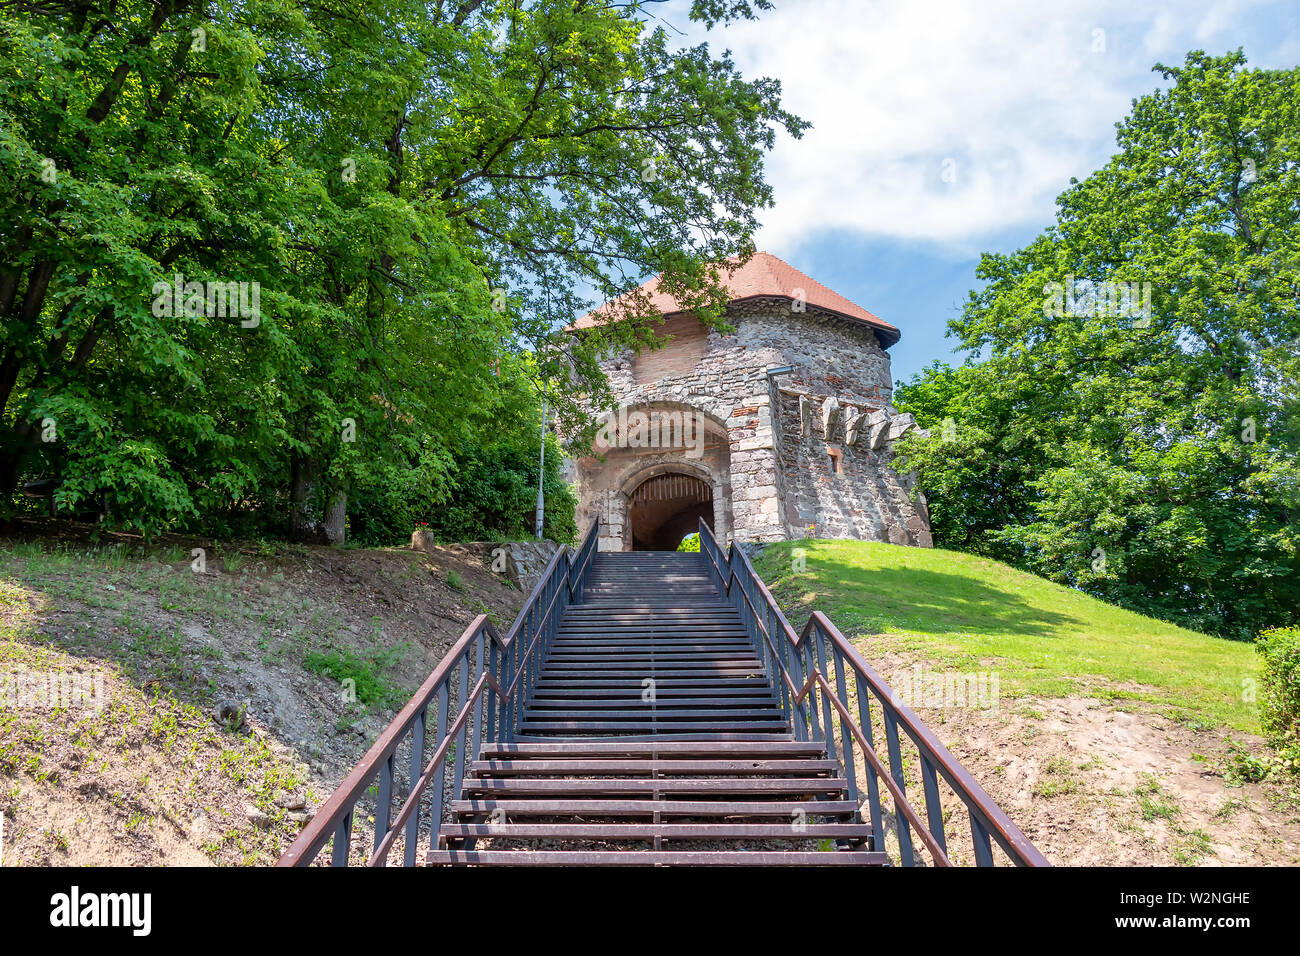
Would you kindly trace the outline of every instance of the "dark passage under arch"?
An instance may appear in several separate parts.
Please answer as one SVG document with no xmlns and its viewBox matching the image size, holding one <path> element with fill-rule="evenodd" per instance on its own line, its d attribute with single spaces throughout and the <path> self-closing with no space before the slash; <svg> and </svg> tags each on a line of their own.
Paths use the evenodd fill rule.
<svg viewBox="0 0 1300 956">
<path fill-rule="evenodd" d="M 628 505 L 633 550 L 676 550 L 683 536 L 697 529 L 701 517 L 713 529 L 713 489 L 707 481 L 690 474 L 670 472 L 648 478 L 630 493 Z"/>
</svg>

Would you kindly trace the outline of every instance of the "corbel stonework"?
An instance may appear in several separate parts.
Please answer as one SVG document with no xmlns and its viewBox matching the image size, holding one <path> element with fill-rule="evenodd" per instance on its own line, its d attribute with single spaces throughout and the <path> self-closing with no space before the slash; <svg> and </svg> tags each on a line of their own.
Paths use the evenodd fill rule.
<svg viewBox="0 0 1300 956">
<path fill-rule="evenodd" d="M 845 410 L 845 444 L 851 446 L 856 443 L 859 436 L 860 426 L 864 416 L 853 406 L 848 406 Z"/>
<path fill-rule="evenodd" d="M 822 406 L 822 415 L 821 413 L 823 437 L 830 441 L 833 428 L 837 420 L 840 408 L 838 400 L 833 396 L 828 396 Z"/>
</svg>

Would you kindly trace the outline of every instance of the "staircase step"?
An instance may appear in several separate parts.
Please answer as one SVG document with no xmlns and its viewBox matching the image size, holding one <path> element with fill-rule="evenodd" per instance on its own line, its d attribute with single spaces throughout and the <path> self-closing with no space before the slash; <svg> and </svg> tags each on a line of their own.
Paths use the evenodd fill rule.
<svg viewBox="0 0 1300 956">
<path fill-rule="evenodd" d="M 528 774 L 540 776 L 552 775 L 567 776 L 590 774 L 615 774 L 650 775 L 675 774 L 714 775 L 805 774 L 832 774 L 838 770 L 838 761 L 809 759 L 670 759 L 652 758 L 648 759 L 567 759 L 479 760 L 471 763 L 471 772 L 476 778 L 488 774 L 495 776 Z"/>
<path fill-rule="evenodd" d="M 825 745 L 815 741 L 785 741 L 739 742 L 738 741 L 692 742 L 664 741 L 660 743 L 614 741 L 610 742 L 560 741 L 509 743 L 485 743 L 481 752 L 482 756 L 511 757 L 520 755 L 535 757 L 606 755 L 612 757 L 647 755 L 663 755 L 707 757 L 728 757 L 759 754 L 771 756 L 825 756 Z"/>
<path fill-rule="evenodd" d="M 787 730 L 786 724 L 779 721 L 766 722 L 758 721 L 665 721 L 628 721 L 615 724 L 596 721 L 554 721 L 536 719 L 523 722 L 521 729 L 522 734 L 558 734 L 567 733 L 606 736 L 635 732 L 673 734 L 677 733 L 728 732 L 751 732 L 759 730 L 780 733 Z"/>
<path fill-rule="evenodd" d="M 599 718 L 605 720 L 640 720 L 655 716 L 661 719 L 686 720 L 723 716 L 730 720 L 745 718 L 775 720 L 773 708 L 748 708 L 719 710 L 714 708 L 700 709 L 686 709 L 660 708 L 656 702 L 652 704 L 647 702 L 636 708 L 599 710 Z M 536 714 L 540 719 L 554 719 L 555 715 L 551 714 L 547 711 L 533 711 L 531 705 L 524 712 L 528 715 Z"/>
<path fill-rule="evenodd" d="M 677 697 L 657 695 L 653 704 L 639 699 L 636 695 L 626 694 L 620 698 L 607 700 L 558 698 L 550 699 L 534 695 L 527 704 L 526 712 L 549 713 L 556 711 L 566 711 L 588 713 L 609 713 L 624 709 L 639 707 L 638 714 L 644 714 L 647 709 L 659 710 L 695 709 L 704 713 L 706 707 L 725 711 L 730 716 L 736 716 L 737 709 L 767 706 L 761 713 L 770 714 L 777 701 L 774 697 L 746 697 L 719 699 L 707 696 Z"/>
<path fill-rule="evenodd" d="M 599 700 L 639 700 L 644 688 L 641 682 L 622 681 L 595 688 L 573 684 L 558 685 L 551 683 L 536 686 L 529 700 L 530 705 L 545 703 L 576 703 Z M 739 684 L 727 685 L 720 682 L 668 686 L 662 681 L 656 681 L 656 696 L 659 701 L 695 698 L 701 696 L 718 701 L 762 699 L 776 701 L 769 684 L 754 682 L 752 687 Z"/>
<path fill-rule="evenodd" d="M 839 866 L 845 865 L 880 866 L 889 863 L 884 853 L 862 851 L 799 852 L 795 851 L 653 851 L 649 850 L 619 851 L 587 851 L 433 850 L 428 855 L 428 863 L 462 865 L 563 866 Z"/>
<path fill-rule="evenodd" d="M 636 742 L 660 740 L 689 742 L 700 741 L 755 741 L 788 739 L 791 735 L 786 727 L 778 728 L 764 726 L 739 729 L 716 729 L 702 731 L 656 725 L 641 729 L 631 729 L 625 726 L 617 729 L 566 731 L 542 731 L 516 734 L 516 739 L 525 742 L 542 742 L 557 738 L 578 741 L 605 742 L 621 741 Z"/>
<path fill-rule="evenodd" d="M 833 839 L 860 843 L 871 838 L 871 825 L 832 823 L 826 824 L 744 824 L 722 823 L 686 824 L 580 824 L 549 823 L 527 824 L 461 823 L 443 825 L 439 831 L 440 836 L 455 839 L 500 839 L 504 840 L 561 839 L 601 840 L 619 843 L 661 839 L 678 840 L 786 840 Z"/>
<path fill-rule="evenodd" d="M 495 812 L 505 813 L 507 819 L 583 815 L 607 817 L 622 817 L 699 818 L 704 817 L 751 818 L 780 818 L 789 820 L 800 813 L 810 820 L 820 817 L 841 817 L 855 814 L 858 808 L 856 802 L 841 800 L 751 801 L 735 800 L 619 799 L 587 799 L 540 799 L 500 798 L 462 799 L 451 802 L 451 811 L 459 815 L 489 815 Z"/>
<path fill-rule="evenodd" d="M 749 668 L 741 668 L 725 672 L 711 671 L 670 671 L 657 667 L 653 674 L 656 689 L 689 690 L 696 693 L 708 695 L 721 688 L 741 689 L 758 688 L 770 693 L 772 688 L 761 673 Z M 576 671 L 552 675 L 544 685 L 539 685 L 540 690 L 549 694 L 575 690 L 601 690 L 616 694 L 625 694 L 634 690 L 638 698 L 648 686 L 644 681 L 652 674 L 648 668 L 642 667 L 631 671 Z"/>
<path fill-rule="evenodd" d="M 730 661 L 714 663 L 708 661 L 694 662 L 679 662 L 643 663 L 635 666 L 616 661 L 604 663 L 598 662 L 556 662 L 546 667 L 543 672 L 543 679 L 575 679 L 635 678 L 642 681 L 647 676 L 666 677 L 750 677 L 757 679 L 766 679 L 756 660 L 736 662 Z"/>
<path fill-rule="evenodd" d="M 761 794 L 792 795 L 843 792 L 847 782 L 841 778 L 751 778 L 743 779 L 675 778 L 648 780 L 617 778 L 543 779 L 504 778 L 500 779 L 468 777 L 463 782 L 463 794 L 495 795 L 505 797 L 532 794 L 542 795 L 645 794 L 712 794 L 726 796 L 737 796 Z"/>
</svg>

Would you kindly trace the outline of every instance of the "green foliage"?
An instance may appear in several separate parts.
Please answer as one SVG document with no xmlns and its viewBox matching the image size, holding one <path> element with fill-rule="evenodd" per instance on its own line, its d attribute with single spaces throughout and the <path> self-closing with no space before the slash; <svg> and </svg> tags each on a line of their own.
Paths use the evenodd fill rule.
<svg viewBox="0 0 1300 956">
<path fill-rule="evenodd" d="M 987 282 L 949 328 L 976 360 L 958 369 L 936 364 L 896 391 L 895 405 L 916 415 L 931 437 L 910 436 L 901 443 L 902 467 L 917 469 L 931 505 L 936 539 L 942 544 L 990 555 L 1135 610 L 1215 634 L 1248 639 L 1264 627 L 1294 623 L 1300 612 L 1300 316 L 1294 307 L 1300 283 L 1300 156 L 1300 71 L 1248 70 L 1240 53 L 1215 58 L 1196 51 L 1181 68 L 1158 68 L 1174 85 L 1138 100 L 1118 129 L 1119 151 L 1105 167 L 1061 195 L 1056 225 L 1018 253 L 983 256 L 978 276 Z M 1114 309 L 1061 308 L 1061 285 L 1073 281 L 1151 283 L 1150 315 Z"/>
<path fill-rule="evenodd" d="M 898 444 L 906 466 L 922 473 L 935 542 L 951 548 L 993 555 L 1005 560 L 1015 560 L 1014 552 L 999 546 L 991 531 L 1032 519 L 1032 496 L 1027 483 L 1045 461 L 1016 431 L 1000 424 L 1009 421 L 1014 407 L 1024 407 L 1035 399 L 1028 381 L 1014 397 L 1006 395 L 993 362 L 953 368 L 936 361 L 895 392 L 894 405 L 911 414 L 932 433 L 927 440 L 910 433 Z"/>
<path fill-rule="evenodd" d="M 1234 743 L 1230 745 L 1224 769 L 1225 780 L 1230 784 L 1239 785 L 1246 783 L 1257 783 L 1269 778 L 1275 772 L 1277 762 L 1273 755 L 1266 753 L 1255 753 Z"/>
<path fill-rule="evenodd" d="M 531 537 L 534 530 L 540 445 L 540 413 L 530 389 L 507 390 L 504 384 L 488 416 L 493 423 L 466 435 L 435 456 L 427 441 L 425 460 L 414 467 L 377 470 L 363 483 L 355 486 L 349 517 L 349 534 L 361 545 L 390 545 L 405 542 L 417 523 L 441 541 L 493 540 Z M 563 451 L 554 435 L 548 435 L 544 477 L 546 537 L 568 542 L 574 540 L 576 498 L 562 474 Z"/>
<path fill-rule="evenodd" d="M 680 552 L 687 552 L 696 553 L 700 552 L 700 537 L 698 531 L 685 536 L 679 544 L 677 550 Z"/>
<path fill-rule="evenodd" d="M 535 423 L 530 443 L 527 435 L 514 440 L 502 440 L 483 445 L 466 443 L 458 449 L 449 497 L 444 503 L 422 515 L 430 532 L 439 540 L 458 541 L 531 538 L 534 530 L 537 494 L 539 447 L 539 427 Z M 571 544 L 576 538 L 575 495 L 561 474 L 562 450 L 553 435 L 548 435 L 546 458 L 544 537 Z"/>
<path fill-rule="evenodd" d="M 993 669 L 999 676 L 999 693 L 1007 697 L 1094 697 L 1104 700 L 1137 700 L 1188 725 L 1228 726 L 1257 735 L 1259 731 L 1258 707 L 1243 697 L 1243 688 L 1259 678 L 1261 659 L 1248 643 L 1212 637 L 1127 610 L 988 558 L 937 548 L 904 548 L 877 542 L 809 539 L 769 544 L 754 556 L 754 563 L 798 632 L 814 609 L 823 611 L 849 636 L 878 658 L 896 653 L 905 659 L 920 658 L 955 672 L 976 673 Z"/>
<path fill-rule="evenodd" d="M 581 433 L 589 410 L 610 398 L 596 361 L 603 348 L 646 340 L 652 316 L 634 307 L 625 321 L 576 339 L 554 331 L 592 304 L 663 268 L 670 284 L 715 319 L 721 302 L 711 261 L 751 250 L 757 210 L 771 203 L 761 162 L 779 127 L 798 135 L 805 125 L 779 108 L 777 83 L 746 79 L 705 45 L 678 50 L 637 4 L 575 4 L 568 0 L 506 0 L 445 4 L 360 0 L 345 10 L 273 0 L 211 5 L 179 0 L 4 5 L 0 19 L 0 357 L 0 513 L 39 506 L 18 495 L 23 481 L 50 477 L 63 515 L 107 509 L 110 524 L 151 533 L 182 529 L 341 541 L 347 526 L 368 542 L 401 540 L 420 516 L 457 502 L 456 528 L 517 527 L 527 470 L 522 463 L 543 390 L 566 433 Z M 697 0 L 691 14 L 710 24 L 752 17 L 766 1 Z M 207 308 L 214 283 L 248 283 L 260 305 L 247 314 Z M 563 491 L 554 489 L 556 536 L 566 536 Z M 498 461 L 507 466 L 503 486 L 484 471 Z"/>
<path fill-rule="evenodd" d="M 1271 742 L 1278 749 L 1286 768 L 1294 772 L 1300 772 L 1300 628 L 1283 628 L 1266 631 L 1257 640 L 1255 646 L 1264 659 L 1262 676 L 1261 723 Z"/>
<path fill-rule="evenodd" d="M 304 666 L 311 673 L 326 676 L 340 682 L 353 681 L 356 700 L 367 707 L 394 709 L 405 704 L 406 695 L 383 676 L 383 671 L 397 662 L 405 650 L 399 647 L 387 651 L 377 650 L 359 654 L 349 649 L 324 652 L 315 651 L 308 653 L 304 660 Z"/>
</svg>

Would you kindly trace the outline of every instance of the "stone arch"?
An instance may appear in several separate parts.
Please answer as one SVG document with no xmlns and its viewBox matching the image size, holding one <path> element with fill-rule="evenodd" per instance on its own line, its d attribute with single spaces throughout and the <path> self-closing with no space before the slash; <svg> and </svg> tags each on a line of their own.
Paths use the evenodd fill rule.
<svg viewBox="0 0 1300 956">
<path fill-rule="evenodd" d="M 619 529 L 617 545 L 611 541 L 610 550 L 633 550 L 635 546 L 629 500 L 633 492 L 651 478 L 673 474 L 683 474 L 701 479 L 709 484 L 710 492 L 711 514 L 704 516 L 720 541 L 729 540 L 732 526 L 731 483 L 724 452 L 722 463 L 715 465 L 690 459 L 680 454 L 657 455 L 653 461 L 643 461 L 627 465 L 614 474 L 611 495 L 615 500 L 615 509 L 619 515 Z"/>
<path fill-rule="evenodd" d="M 677 393 L 667 390 L 653 390 L 642 393 L 634 393 L 627 396 L 609 415 L 616 420 L 622 415 L 638 411 L 661 411 L 678 412 L 701 415 L 722 434 L 726 434 L 728 427 L 726 416 L 730 414 L 732 403 L 716 401 L 704 395 L 692 396 L 700 400 L 699 405 L 685 402 L 676 397 Z"/>
<path fill-rule="evenodd" d="M 728 540 L 732 526 L 732 512 L 730 470 L 730 439 L 724 420 L 709 409 L 673 400 L 657 400 L 638 396 L 629 400 L 612 414 L 615 424 L 624 416 L 637 411 L 657 413 L 680 412 L 703 420 L 692 418 L 693 424 L 699 424 L 702 440 L 698 447 L 629 447 L 619 444 L 619 434 L 613 435 L 615 445 L 579 462 L 580 500 L 587 503 L 588 511 L 580 513 L 581 522 L 599 516 L 602 523 L 600 546 L 602 550 L 632 550 L 635 544 L 628 496 L 645 481 L 658 475 L 674 473 L 693 476 L 706 481 L 711 490 L 712 512 L 705 515 L 719 540 Z M 627 417 L 621 420 L 632 430 Z"/>
<path fill-rule="evenodd" d="M 633 550 L 675 550 L 684 536 L 697 530 L 701 518 L 714 530 L 717 524 L 717 494 L 722 482 L 715 483 L 707 470 L 678 462 L 655 465 L 643 470 L 624 484 L 621 490 L 628 502 L 626 543 Z"/>
<path fill-rule="evenodd" d="M 638 487 L 650 478 L 672 473 L 681 473 L 700 478 L 713 484 L 716 476 L 707 468 L 686 459 L 673 459 L 625 471 L 619 481 L 619 491 L 625 495 L 629 495 Z"/>
</svg>

